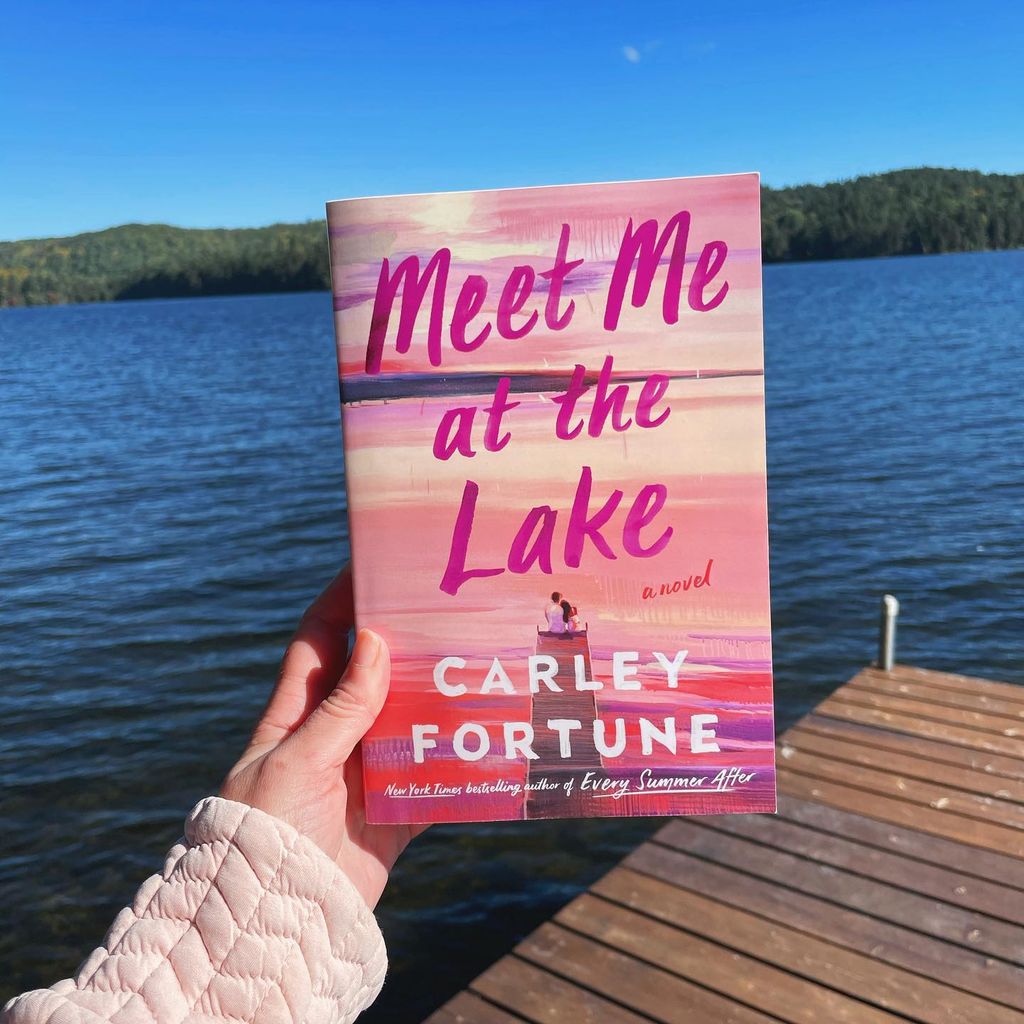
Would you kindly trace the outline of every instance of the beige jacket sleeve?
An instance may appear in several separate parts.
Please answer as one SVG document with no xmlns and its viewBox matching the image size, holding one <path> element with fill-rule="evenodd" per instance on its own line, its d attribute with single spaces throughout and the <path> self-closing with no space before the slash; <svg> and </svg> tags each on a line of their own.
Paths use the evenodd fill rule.
<svg viewBox="0 0 1024 1024">
<path fill-rule="evenodd" d="M 348 1024 L 373 1001 L 382 986 L 387 965 L 384 941 L 373 915 L 347 877 L 317 846 L 282 821 L 251 807 L 218 798 L 206 798 L 195 807 L 186 821 L 185 838 L 169 852 L 162 872 L 143 882 L 131 906 L 120 911 L 102 945 L 85 960 L 74 978 L 12 999 L 0 1015 L 4 1024 L 278 1024 Z"/>
</svg>

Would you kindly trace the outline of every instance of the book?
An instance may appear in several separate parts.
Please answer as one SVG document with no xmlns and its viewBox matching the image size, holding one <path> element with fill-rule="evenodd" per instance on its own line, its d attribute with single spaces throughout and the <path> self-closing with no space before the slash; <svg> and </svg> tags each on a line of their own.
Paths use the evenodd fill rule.
<svg viewBox="0 0 1024 1024">
<path fill-rule="evenodd" d="M 367 198 L 331 202 L 327 205 L 357 626 L 373 627 L 389 644 L 393 671 L 387 705 L 362 743 L 366 812 L 371 823 L 448 822 L 560 817 L 705 814 L 775 810 L 775 786 L 766 493 L 759 197 L 756 173 L 662 180 Z"/>
</svg>

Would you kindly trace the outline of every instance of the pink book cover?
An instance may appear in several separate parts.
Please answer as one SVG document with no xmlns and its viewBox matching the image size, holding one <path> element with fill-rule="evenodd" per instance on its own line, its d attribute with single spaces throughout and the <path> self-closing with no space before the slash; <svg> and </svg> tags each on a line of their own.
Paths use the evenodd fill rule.
<svg viewBox="0 0 1024 1024">
<path fill-rule="evenodd" d="M 368 198 L 327 204 L 357 622 L 381 632 L 391 648 L 392 683 L 385 709 L 362 744 L 367 815 L 371 822 L 441 822 L 563 817 L 705 814 L 774 811 L 775 785 L 767 529 L 759 198 L 758 174 Z"/>
</svg>

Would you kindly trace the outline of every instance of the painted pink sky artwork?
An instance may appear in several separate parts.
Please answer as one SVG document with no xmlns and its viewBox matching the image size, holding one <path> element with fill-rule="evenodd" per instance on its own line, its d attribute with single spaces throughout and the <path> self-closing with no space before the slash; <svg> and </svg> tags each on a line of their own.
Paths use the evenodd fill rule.
<svg viewBox="0 0 1024 1024">
<path fill-rule="evenodd" d="M 425 822 L 580 816 L 699 814 L 774 810 L 775 795 L 766 493 L 758 176 L 743 175 L 347 200 L 328 204 L 350 526 L 358 622 L 383 634 L 391 649 L 394 673 L 387 706 L 362 746 L 368 815 L 375 822 Z M 553 591 L 577 611 L 569 623 L 551 614 Z"/>
</svg>

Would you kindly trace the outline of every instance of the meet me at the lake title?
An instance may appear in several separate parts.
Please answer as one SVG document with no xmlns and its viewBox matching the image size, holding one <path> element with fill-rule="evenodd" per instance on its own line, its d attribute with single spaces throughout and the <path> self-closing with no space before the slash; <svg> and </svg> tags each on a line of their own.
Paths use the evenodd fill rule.
<svg viewBox="0 0 1024 1024">
<path fill-rule="evenodd" d="M 480 317 L 491 285 L 479 273 L 465 276 L 447 318 L 445 312 L 452 265 L 452 250 L 440 247 L 422 266 L 418 254 L 408 255 L 393 267 L 389 257 L 382 260 L 367 343 L 365 369 L 368 375 L 380 374 L 396 303 L 400 310 L 393 341 L 396 354 L 407 354 L 430 291 L 426 341 L 430 365 L 441 366 L 445 333 L 455 353 L 469 353 L 481 347 L 494 332 L 510 342 L 526 337 L 543 321 L 550 332 L 564 332 L 573 321 L 575 301 L 562 296 L 566 283 L 585 260 L 569 258 L 571 226 L 563 222 L 553 262 L 539 272 L 528 264 L 514 266 L 501 286 L 493 321 Z M 656 275 L 668 251 L 661 313 L 667 326 L 678 323 L 685 285 L 688 308 L 700 314 L 720 307 L 730 290 L 723 273 L 729 248 L 723 239 L 704 242 L 684 282 L 692 214 L 682 209 L 661 226 L 656 219 L 627 223 L 609 281 L 603 316 L 604 331 L 616 332 L 631 279 L 633 308 L 642 308 L 651 297 Z M 576 363 L 567 388 L 552 399 L 556 407 L 554 435 L 569 442 L 583 433 L 599 438 L 604 430 L 657 429 L 672 412 L 664 398 L 670 384 L 667 374 L 649 373 L 628 416 L 629 385 L 616 383 L 610 354 L 595 375 Z M 551 575 L 557 512 L 546 503 L 532 507 L 510 544 L 506 566 L 470 567 L 468 554 L 479 493 L 478 483 L 467 478 L 438 588 L 452 597 L 471 580 L 536 569 Z M 504 418 L 521 403 L 510 400 L 511 378 L 502 376 L 488 404 L 447 408 L 435 431 L 431 454 L 440 461 L 474 457 L 473 427 L 478 413 L 485 417 L 483 449 L 499 453 L 513 440 Z M 565 530 L 562 558 L 565 568 L 579 568 L 588 541 L 603 558 L 617 560 L 618 554 L 604 531 L 625 496 L 618 487 L 592 511 L 593 469 L 583 464 Z M 674 529 L 657 521 L 669 495 L 665 483 L 651 481 L 638 490 L 623 520 L 620 549 L 633 558 L 651 558 L 666 549 Z M 473 761 L 485 756 L 492 744 L 485 725 L 464 721 L 453 734 L 453 751 L 460 760 Z M 676 754 L 677 722 L 669 716 L 659 725 L 643 717 L 638 722 L 642 755 L 652 755 L 656 744 Z M 505 758 L 536 758 L 531 722 L 504 722 Z M 447 674 L 467 668 L 463 657 L 445 657 L 434 666 L 433 685 L 444 697 L 457 698 L 468 692 L 465 682 L 452 682 Z M 531 692 L 562 689 L 555 680 L 558 664 L 551 656 L 533 655 L 527 665 Z M 689 745 L 692 754 L 718 751 L 713 728 L 717 715 L 691 715 Z M 638 690 L 638 652 L 614 652 L 612 686 L 617 690 Z M 614 719 L 614 738 L 605 735 L 606 722 L 595 719 L 593 741 L 604 757 L 620 757 L 626 746 L 624 719 Z M 515 694 L 515 685 L 497 657 L 477 692 Z M 421 764 L 428 750 L 437 746 L 438 724 L 412 725 L 414 761 Z M 546 722 L 558 734 L 560 758 L 572 757 L 572 734 L 584 724 L 577 720 L 559 719 Z M 652 652 L 670 688 L 676 688 L 686 650 L 671 655 Z M 574 656 L 575 689 L 600 690 L 604 684 L 587 678 L 581 655 Z M 588 415 L 577 412 L 577 403 L 592 386 L 595 390 Z M 539 278 L 547 285 L 542 311 L 532 298 Z"/>
<path fill-rule="evenodd" d="M 415 327 L 432 285 L 426 340 L 429 364 L 441 366 L 444 333 L 455 353 L 469 353 L 483 346 L 493 331 L 510 342 L 526 337 L 543 321 L 550 332 L 564 332 L 573 321 L 575 301 L 563 298 L 563 287 L 585 260 L 569 258 L 571 226 L 563 222 L 552 265 L 540 271 L 527 264 L 514 266 L 502 285 L 493 322 L 479 318 L 491 285 L 481 274 L 466 275 L 446 321 L 445 310 L 452 264 L 452 250 L 440 247 L 421 268 L 419 255 L 408 255 L 393 268 L 389 258 L 383 258 L 376 291 L 364 367 L 368 375 L 380 374 L 394 308 L 401 295 L 394 349 L 399 355 L 409 352 Z M 609 282 L 603 317 L 604 331 L 616 331 L 631 277 L 633 308 L 641 308 L 649 300 L 657 271 L 669 250 L 662 300 L 662 317 L 667 325 L 678 323 L 684 283 L 688 307 L 701 314 L 721 306 L 730 288 L 723 274 L 729 248 L 723 239 L 704 242 L 694 262 L 688 282 L 684 282 L 691 225 L 690 211 L 678 211 L 661 227 L 656 219 L 627 223 Z M 666 374 L 651 373 L 643 382 L 631 417 L 626 415 L 629 385 L 614 384 L 613 359 L 608 355 L 595 379 L 583 365 L 576 364 L 567 389 L 552 398 L 558 409 L 553 430 L 557 439 L 572 440 L 586 428 L 588 436 L 599 437 L 608 424 L 617 433 L 631 428 L 654 429 L 666 422 L 672 410 L 663 400 L 670 382 Z M 469 581 L 509 572 L 523 574 L 534 568 L 551 575 L 557 511 L 545 504 L 531 508 L 511 542 L 506 566 L 468 567 L 468 554 L 479 491 L 477 482 L 467 478 L 438 589 L 453 596 Z M 521 403 L 510 400 L 511 378 L 502 377 L 488 405 L 448 408 L 438 426 L 431 451 L 437 460 L 475 456 L 471 431 L 478 412 L 486 417 L 482 443 L 486 451 L 499 452 L 513 440 L 504 418 Z M 566 526 L 561 558 L 566 568 L 579 568 L 588 541 L 607 560 L 619 557 L 603 531 L 625 496 L 616 488 L 596 510 L 590 511 L 594 484 L 591 467 L 583 465 Z M 632 558 L 651 558 L 665 549 L 672 535 L 671 525 L 659 530 L 658 517 L 669 497 L 665 484 L 652 481 L 639 489 L 622 522 L 621 549 Z M 588 417 L 576 414 L 577 402 L 593 385 L 596 389 Z M 531 301 L 538 277 L 547 284 L 543 312 Z"/>
</svg>

